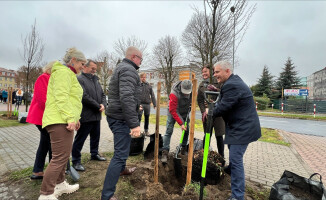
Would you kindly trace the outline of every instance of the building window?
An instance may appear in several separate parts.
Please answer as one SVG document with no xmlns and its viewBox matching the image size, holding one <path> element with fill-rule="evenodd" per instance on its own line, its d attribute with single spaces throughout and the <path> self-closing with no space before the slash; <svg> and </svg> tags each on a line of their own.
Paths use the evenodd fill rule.
<svg viewBox="0 0 326 200">
<path fill-rule="evenodd" d="M 7 80 L 7 77 L 5 77 L 5 80 Z"/>
<path fill-rule="evenodd" d="M 10 78 L 10 81 L 14 80 L 12 79 L 14 78 Z"/>
<path fill-rule="evenodd" d="M 12 87 L 12 84 L 9 84 L 9 87 Z"/>
<path fill-rule="evenodd" d="M 2 75 L 5 75 L 7 73 L 3 72 L 2 71 Z"/>
<path fill-rule="evenodd" d="M 4 84 L 4 87 L 7 87 L 7 84 Z"/>
<path fill-rule="evenodd" d="M 0 87 L 2 87 L 2 83 L 0 83 Z"/>
<path fill-rule="evenodd" d="M 0 80 L 3 80 L 2 76 L 1 78 L 0 76 Z"/>
</svg>

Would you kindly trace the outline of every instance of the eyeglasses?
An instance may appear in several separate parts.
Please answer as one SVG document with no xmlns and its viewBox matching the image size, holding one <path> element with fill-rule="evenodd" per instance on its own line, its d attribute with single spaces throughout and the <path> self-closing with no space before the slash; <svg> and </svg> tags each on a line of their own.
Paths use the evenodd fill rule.
<svg viewBox="0 0 326 200">
<path fill-rule="evenodd" d="M 143 59 L 143 58 L 137 55 L 134 55 L 139 58 L 142 63 Z"/>
</svg>

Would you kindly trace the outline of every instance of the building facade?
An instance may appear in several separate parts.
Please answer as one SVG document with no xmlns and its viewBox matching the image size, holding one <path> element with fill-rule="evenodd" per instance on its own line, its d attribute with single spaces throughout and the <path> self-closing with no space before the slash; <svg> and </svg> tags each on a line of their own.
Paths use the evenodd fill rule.
<svg viewBox="0 0 326 200">
<path fill-rule="evenodd" d="M 0 68 L 0 90 L 8 89 L 8 87 L 13 87 L 11 88 L 16 89 L 17 87 L 16 81 L 15 81 L 17 74 L 15 70 L 9 70 L 4 68 Z"/>
<path fill-rule="evenodd" d="M 309 99 L 318 100 L 326 100 L 326 67 L 323 69 L 318 71 L 307 77 L 307 87 L 309 91 Z"/>
</svg>

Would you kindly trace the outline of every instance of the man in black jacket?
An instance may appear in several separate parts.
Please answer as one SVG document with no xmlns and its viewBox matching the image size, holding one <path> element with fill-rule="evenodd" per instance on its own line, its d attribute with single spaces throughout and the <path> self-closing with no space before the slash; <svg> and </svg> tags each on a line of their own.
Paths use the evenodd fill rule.
<svg viewBox="0 0 326 200">
<path fill-rule="evenodd" d="M 214 76 L 218 82 L 223 84 L 220 93 L 220 97 L 214 108 L 214 117 L 222 116 L 225 122 L 225 127 L 226 131 L 224 144 L 228 144 L 229 152 L 229 168 L 231 172 L 231 188 L 232 194 L 229 200 L 243 200 L 245 191 L 245 176 L 243 162 L 243 156 L 249 144 L 250 143 L 258 140 L 261 136 L 261 131 L 259 119 L 256 111 L 252 93 L 248 86 L 243 81 L 239 76 L 233 74 L 233 67 L 228 61 L 219 61 L 214 66 Z"/>
<path fill-rule="evenodd" d="M 144 134 L 147 136 L 149 136 L 148 128 L 149 124 L 150 108 L 151 101 L 153 104 L 155 110 L 156 106 L 156 102 L 155 95 L 151 86 L 146 80 L 146 73 L 142 73 L 140 74 L 141 86 L 141 103 L 142 109 L 139 114 L 139 119 L 141 122 L 142 115 L 144 111 L 145 120 L 144 121 Z"/>
<path fill-rule="evenodd" d="M 98 151 L 100 136 L 100 129 L 101 117 L 102 113 L 105 109 L 106 102 L 105 95 L 103 91 L 99 82 L 99 78 L 95 74 L 97 67 L 97 63 L 89 59 L 84 67 L 82 74 L 78 76 L 78 80 L 83 89 L 83 94 L 82 101 L 83 107 L 80 121 L 81 125 L 75 137 L 72 150 L 72 157 L 73 167 L 78 171 L 84 171 L 85 169 L 81 163 L 81 151 L 85 141 L 89 134 L 90 136 L 90 147 L 91 159 L 99 161 L 105 161 L 106 159 L 100 156 Z"/>
<path fill-rule="evenodd" d="M 140 137 L 140 126 L 138 117 L 138 113 L 140 105 L 140 79 L 137 71 L 142 61 L 142 54 L 136 47 L 129 47 L 126 51 L 125 59 L 122 60 L 115 69 L 109 83 L 108 105 L 106 109 L 107 120 L 114 137 L 114 155 L 109 164 L 104 182 L 101 200 L 113 200 L 117 199 L 114 194 L 118 180 L 120 175 L 130 175 L 135 171 L 135 167 L 130 169 L 126 168 L 126 161 L 129 155 L 131 139 L 131 136 L 136 137 Z"/>
</svg>

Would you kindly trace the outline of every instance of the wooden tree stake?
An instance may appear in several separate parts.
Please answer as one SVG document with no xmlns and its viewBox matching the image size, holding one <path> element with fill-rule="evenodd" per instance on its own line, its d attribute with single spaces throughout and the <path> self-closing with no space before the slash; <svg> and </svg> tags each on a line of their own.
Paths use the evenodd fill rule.
<svg viewBox="0 0 326 200">
<path fill-rule="evenodd" d="M 156 112 L 156 122 L 155 137 L 155 141 L 154 158 L 155 163 L 154 170 L 154 183 L 158 183 L 158 164 L 159 146 L 159 131 L 160 113 L 160 105 L 161 87 L 161 82 L 158 82 L 157 87 L 157 95 Z"/>
<path fill-rule="evenodd" d="M 192 101 L 191 108 L 190 127 L 189 140 L 188 159 L 187 170 L 186 185 L 189 185 L 191 182 L 192 167 L 193 155 L 194 136 L 195 120 L 196 105 L 197 91 L 197 79 L 193 79 L 192 82 L 193 85 L 192 90 Z"/>
</svg>

